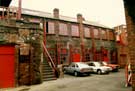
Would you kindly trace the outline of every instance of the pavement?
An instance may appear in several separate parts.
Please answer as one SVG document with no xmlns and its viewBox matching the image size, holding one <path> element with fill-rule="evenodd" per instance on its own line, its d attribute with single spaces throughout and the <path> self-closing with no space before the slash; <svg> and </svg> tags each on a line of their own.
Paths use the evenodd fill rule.
<svg viewBox="0 0 135 91">
<path fill-rule="evenodd" d="M 28 86 L 23 86 L 15 88 L 1 89 L 0 90 L 1 91 L 132 91 L 132 88 L 130 87 L 125 87 L 125 76 L 124 72 L 125 73 L 123 69 L 119 69 L 121 70 L 118 72 L 110 72 L 112 73 L 102 75 L 92 74 L 89 76 L 74 77 L 74 76 L 66 74 L 65 76 L 64 74 L 64 78 L 60 78 L 56 80 L 52 81 L 48 81 L 41 83 L 43 84 Z"/>
</svg>

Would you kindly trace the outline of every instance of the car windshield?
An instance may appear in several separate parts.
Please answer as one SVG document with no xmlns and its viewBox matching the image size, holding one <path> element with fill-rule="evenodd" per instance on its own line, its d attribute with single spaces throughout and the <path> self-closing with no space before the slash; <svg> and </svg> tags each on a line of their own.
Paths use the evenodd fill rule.
<svg viewBox="0 0 135 91">
<path fill-rule="evenodd" d="M 107 63 L 106 62 L 102 62 L 103 65 L 107 65 Z"/>
<path fill-rule="evenodd" d="M 99 62 L 95 62 L 95 66 L 105 66 L 103 64 Z"/>
</svg>

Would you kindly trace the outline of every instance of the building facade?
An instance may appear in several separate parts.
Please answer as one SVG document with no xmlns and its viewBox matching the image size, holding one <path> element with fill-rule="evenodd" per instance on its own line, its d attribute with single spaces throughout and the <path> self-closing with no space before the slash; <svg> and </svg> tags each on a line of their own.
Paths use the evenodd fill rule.
<svg viewBox="0 0 135 91">
<path fill-rule="evenodd" d="M 45 20 L 46 24 L 46 45 L 48 49 L 48 50 L 53 51 L 52 56 L 54 56 L 55 59 L 53 60 L 56 60 L 56 65 L 61 63 L 62 60 L 66 65 L 66 63 L 68 64 L 71 62 L 79 62 L 95 61 L 107 61 L 111 63 L 117 63 L 117 58 L 116 53 L 117 55 L 116 47 L 114 31 L 113 29 L 109 28 L 94 22 L 85 21 L 82 15 L 80 14 L 78 14 L 76 19 L 59 15 L 59 11 L 58 9 L 54 9 L 53 18 L 50 18 Z"/>
<path fill-rule="evenodd" d="M 115 29 L 116 37 L 117 46 L 118 56 L 117 54 L 118 58 L 118 64 L 122 67 L 126 67 L 124 66 L 128 63 L 126 62 L 129 61 L 129 57 L 128 53 L 129 55 L 128 47 L 127 34 L 127 29 L 126 25 L 120 25 L 118 26 L 117 26 L 113 29 Z"/>
<path fill-rule="evenodd" d="M 0 86 L 1 87 L 10 87 L 18 85 L 27 85 L 40 83 L 45 80 L 50 76 L 55 78 L 57 73 L 57 66 L 62 63 L 66 65 L 71 63 L 72 62 L 77 62 L 100 61 L 106 61 L 110 63 L 117 63 L 117 49 L 116 45 L 114 29 L 109 28 L 103 25 L 99 24 L 95 22 L 86 21 L 82 15 L 81 14 L 77 14 L 77 18 L 73 18 L 60 15 L 59 13 L 59 9 L 55 9 L 53 10 L 53 14 L 44 12 L 25 9 L 21 9 L 22 14 L 21 15 L 20 19 L 17 18 L 18 13 L 16 8 L 10 8 L 1 7 L 3 11 L 1 11 L 0 20 L 1 18 L 0 27 L 0 50 L 4 50 L 0 53 L 0 59 L 2 59 L 7 60 L 7 62 L 3 63 L 4 62 L 0 60 L 0 68 L 3 75 L 0 77 L 2 81 L 3 77 L 8 74 L 9 70 L 3 72 L 4 67 L 8 67 L 8 65 L 6 66 L 1 66 L 5 64 L 8 64 L 8 60 L 5 56 L 9 56 L 9 58 L 11 57 L 11 64 L 12 66 L 10 67 L 12 74 L 11 78 L 13 82 L 7 83 L 3 80 L 1 85 Z M 50 73 L 46 71 L 45 73 L 45 71 L 49 66 L 51 70 Z M 8 50 L 11 50 L 8 55 Z M 12 54 L 12 57 L 11 56 L 10 54 Z"/>
</svg>

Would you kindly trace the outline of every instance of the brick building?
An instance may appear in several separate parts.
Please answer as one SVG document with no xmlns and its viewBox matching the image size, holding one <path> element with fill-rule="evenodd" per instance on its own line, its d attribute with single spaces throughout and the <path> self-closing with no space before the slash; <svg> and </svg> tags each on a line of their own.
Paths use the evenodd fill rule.
<svg viewBox="0 0 135 91">
<path fill-rule="evenodd" d="M 135 70 L 135 40 L 134 42 L 135 38 L 135 12 L 134 14 L 135 8 L 135 4 L 133 0 L 128 1 L 130 0 L 123 0 L 124 2 L 125 13 L 126 17 L 127 29 L 128 38 L 127 36 L 128 42 L 129 56 L 131 58 L 129 58 L 131 66 L 132 75 L 131 79 L 132 85 L 132 91 L 135 91 L 135 75 L 134 77 L 135 73 L 134 74 Z"/>
<path fill-rule="evenodd" d="M 117 49 L 118 53 L 117 51 L 118 60 L 118 64 L 122 67 L 125 67 L 126 64 L 129 59 L 129 57 L 128 52 L 129 54 L 128 50 L 128 46 L 127 35 L 127 29 L 126 25 L 120 25 L 115 27 L 114 26 L 115 31 L 116 35 L 115 33 L 116 37 Z"/>
<path fill-rule="evenodd" d="M 1 84 L 0 87 L 11 87 L 17 85 L 27 85 L 41 83 L 42 81 L 56 79 L 56 75 L 57 65 L 61 63 L 68 64 L 72 62 L 81 62 L 94 61 L 92 60 L 99 61 L 106 61 L 110 63 L 117 63 L 117 51 L 114 30 L 105 26 L 95 22 L 87 21 L 84 18 L 81 14 L 77 14 L 77 18 L 73 18 L 60 15 L 58 9 L 53 9 L 53 14 L 44 12 L 25 9 L 21 9 L 22 15 L 18 14 L 18 8 L 11 8 L 1 7 L 2 9 L 0 17 L 1 17 L 0 28 L 0 50 L 4 50 L 0 54 L 1 59 L 7 60 L 7 62 L 0 61 L 0 68 L 3 75 L 1 75 L 0 80 L 4 79 Z M 10 68 L 12 73 L 10 77 L 11 77 L 12 81 L 6 84 L 4 80 L 5 75 L 7 75 L 9 70 L 3 71 L 4 67 L 8 67 L 8 60 L 6 56 L 11 56 L 10 54 L 12 54 L 11 62 L 12 66 Z M 8 50 L 11 50 L 8 55 Z M 1 66 L 5 64 L 7 66 Z"/>
<path fill-rule="evenodd" d="M 79 61 L 83 61 L 83 62 L 95 60 L 96 61 L 107 61 L 112 63 L 116 63 L 117 62 L 115 52 L 116 54 L 116 45 L 115 41 L 114 30 L 105 26 L 102 25 L 94 22 L 86 21 L 81 14 L 77 14 L 77 18 L 73 18 L 59 15 L 59 11 L 58 9 L 54 9 L 53 18 L 47 18 L 47 16 L 45 17 L 46 25 L 46 45 L 48 49 L 49 50 L 53 52 L 53 51 L 55 52 L 51 54 L 55 54 L 58 56 L 53 55 L 51 56 L 55 56 L 56 64 L 59 64 L 62 60 L 65 63 L 75 62 Z M 63 59 L 64 57 L 64 60 Z"/>
</svg>

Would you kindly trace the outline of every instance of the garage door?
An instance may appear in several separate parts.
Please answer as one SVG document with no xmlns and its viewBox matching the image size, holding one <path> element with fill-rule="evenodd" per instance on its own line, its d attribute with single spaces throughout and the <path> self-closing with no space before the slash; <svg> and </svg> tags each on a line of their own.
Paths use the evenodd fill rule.
<svg viewBox="0 0 135 91">
<path fill-rule="evenodd" d="M 14 54 L 15 52 L 15 48 L 12 46 L 0 46 L 0 88 L 14 87 L 15 83 L 14 75 L 15 71 L 14 67 L 15 65 L 15 61 L 14 63 L 15 58 Z"/>
</svg>

